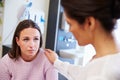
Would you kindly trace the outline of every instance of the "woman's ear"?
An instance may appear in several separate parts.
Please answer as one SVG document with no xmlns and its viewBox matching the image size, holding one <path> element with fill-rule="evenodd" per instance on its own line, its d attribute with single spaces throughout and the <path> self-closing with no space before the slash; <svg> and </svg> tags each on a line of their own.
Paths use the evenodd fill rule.
<svg viewBox="0 0 120 80">
<path fill-rule="evenodd" d="M 87 22 L 86 29 L 87 29 L 91 31 L 93 31 L 94 30 L 96 26 L 95 25 L 96 21 L 94 17 L 89 17 L 87 18 L 86 19 L 86 24 Z"/>
<path fill-rule="evenodd" d="M 19 41 L 18 37 L 14 38 L 16 39 L 16 42 L 19 47 Z"/>
</svg>

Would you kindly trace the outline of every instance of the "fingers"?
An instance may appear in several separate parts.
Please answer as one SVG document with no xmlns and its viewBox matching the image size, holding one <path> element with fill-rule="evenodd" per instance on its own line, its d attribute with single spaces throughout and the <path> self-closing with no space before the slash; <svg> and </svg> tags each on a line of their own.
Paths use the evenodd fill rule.
<svg viewBox="0 0 120 80">
<path fill-rule="evenodd" d="M 45 49 L 45 54 L 47 57 L 48 59 L 50 57 L 50 53 L 52 53 L 47 49 Z"/>
<path fill-rule="evenodd" d="M 55 63 L 53 62 L 55 61 L 57 57 L 56 58 L 56 53 L 53 51 L 49 49 L 45 49 L 45 54 L 48 59 L 51 63 Z"/>
<path fill-rule="evenodd" d="M 50 53 L 54 52 L 53 51 L 49 49 L 45 49 L 46 52 Z"/>
</svg>

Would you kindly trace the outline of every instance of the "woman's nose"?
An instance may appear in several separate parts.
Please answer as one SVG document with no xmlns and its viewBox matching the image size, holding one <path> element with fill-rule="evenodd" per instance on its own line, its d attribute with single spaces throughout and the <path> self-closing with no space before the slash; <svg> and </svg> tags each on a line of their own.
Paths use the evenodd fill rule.
<svg viewBox="0 0 120 80">
<path fill-rule="evenodd" d="M 34 45 L 34 41 L 32 40 L 28 43 L 30 47 L 33 47 Z"/>
</svg>

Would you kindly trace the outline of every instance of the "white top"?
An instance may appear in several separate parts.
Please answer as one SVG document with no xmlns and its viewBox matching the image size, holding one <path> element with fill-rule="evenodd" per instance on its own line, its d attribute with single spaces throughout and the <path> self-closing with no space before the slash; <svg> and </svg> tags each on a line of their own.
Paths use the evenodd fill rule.
<svg viewBox="0 0 120 80">
<path fill-rule="evenodd" d="M 62 74 L 70 80 L 120 80 L 120 53 L 115 54 L 106 56 L 96 59 L 95 59 L 88 64 L 84 67 L 76 65 L 72 65 L 67 62 L 63 62 L 59 60 L 56 60 L 54 64 L 54 66 L 58 69 L 61 74 Z"/>
</svg>

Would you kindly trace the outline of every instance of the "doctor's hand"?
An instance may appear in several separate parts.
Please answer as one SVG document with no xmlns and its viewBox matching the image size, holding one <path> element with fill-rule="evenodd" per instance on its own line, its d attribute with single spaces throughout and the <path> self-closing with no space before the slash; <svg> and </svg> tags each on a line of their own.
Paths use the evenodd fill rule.
<svg viewBox="0 0 120 80">
<path fill-rule="evenodd" d="M 49 61 L 50 61 L 53 65 L 55 61 L 58 57 L 57 53 L 56 53 L 53 51 L 49 49 L 45 49 L 45 54 Z"/>
</svg>

